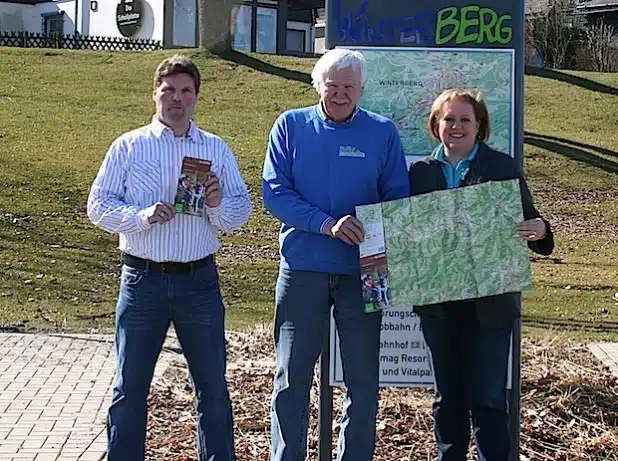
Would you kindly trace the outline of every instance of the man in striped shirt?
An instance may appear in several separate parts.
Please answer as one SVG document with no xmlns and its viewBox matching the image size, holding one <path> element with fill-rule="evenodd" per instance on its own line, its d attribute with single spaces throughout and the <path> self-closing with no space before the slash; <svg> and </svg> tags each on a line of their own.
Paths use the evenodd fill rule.
<svg viewBox="0 0 618 461">
<path fill-rule="evenodd" d="M 232 410 L 225 378 L 226 356 L 224 334 L 224 309 L 213 255 L 220 246 L 217 231 L 233 231 L 246 223 L 251 212 L 251 202 L 233 154 L 223 139 L 197 128 L 191 118 L 198 99 L 200 80 L 199 70 L 190 59 L 177 55 L 162 61 L 155 72 L 153 94 L 157 113 L 149 125 L 124 134 L 115 140 L 108 151 L 92 187 L 88 200 L 88 216 L 95 225 L 111 233 L 118 233 L 123 263 L 116 313 L 116 338 L 117 360 L 116 381 L 108 417 L 108 461 L 138 461 L 144 459 L 148 393 L 155 366 L 169 326 L 172 321 L 187 361 L 197 396 L 197 443 L 200 460 L 234 461 Z M 211 175 L 204 184 L 204 216 L 197 216 L 176 212 L 173 205 L 184 156 L 211 161 Z"/>
</svg>

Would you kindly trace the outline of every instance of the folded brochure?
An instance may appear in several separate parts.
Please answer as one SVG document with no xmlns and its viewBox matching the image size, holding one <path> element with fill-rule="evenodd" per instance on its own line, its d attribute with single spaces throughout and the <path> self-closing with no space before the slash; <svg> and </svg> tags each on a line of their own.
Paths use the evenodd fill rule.
<svg viewBox="0 0 618 461">
<path fill-rule="evenodd" d="M 382 219 L 382 210 L 380 204 L 376 204 L 357 208 L 357 216 L 363 224 L 365 232 L 365 239 L 359 248 L 360 254 L 361 284 L 363 299 L 365 307 L 365 312 L 369 313 L 390 307 L 392 303 L 390 294 L 388 272 L 388 265 L 384 229 Z"/>
<path fill-rule="evenodd" d="M 180 175 L 178 182 L 174 205 L 177 212 L 191 215 L 200 216 L 204 216 L 205 183 L 211 174 L 211 161 L 192 157 L 184 157 Z"/>
</svg>

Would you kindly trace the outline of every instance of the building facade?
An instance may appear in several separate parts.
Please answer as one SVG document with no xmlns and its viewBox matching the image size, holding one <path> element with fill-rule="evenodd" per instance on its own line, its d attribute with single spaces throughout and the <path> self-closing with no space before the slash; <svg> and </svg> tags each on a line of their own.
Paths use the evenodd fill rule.
<svg viewBox="0 0 618 461">
<path fill-rule="evenodd" d="M 0 31 L 9 31 L 53 34 L 57 33 L 72 34 L 75 32 L 75 25 L 77 14 L 75 0 L 59 0 L 54 2 L 46 0 L 0 0 Z"/>
<path fill-rule="evenodd" d="M 578 4 L 576 8 L 577 14 L 585 16 L 588 23 L 593 24 L 601 20 L 608 24 L 618 29 L 618 0 L 579 0 Z"/>
<path fill-rule="evenodd" d="M 82 35 L 104 37 L 126 37 L 159 41 L 166 48 L 177 48 L 196 47 L 198 43 L 198 0 L 0 0 L 0 32 L 25 32 L 68 35 Z M 315 25 L 318 18 L 317 8 L 324 5 L 324 0 L 239 0 L 231 12 L 231 30 L 234 49 L 275 54 L 315 54 Z"/>
</svg>

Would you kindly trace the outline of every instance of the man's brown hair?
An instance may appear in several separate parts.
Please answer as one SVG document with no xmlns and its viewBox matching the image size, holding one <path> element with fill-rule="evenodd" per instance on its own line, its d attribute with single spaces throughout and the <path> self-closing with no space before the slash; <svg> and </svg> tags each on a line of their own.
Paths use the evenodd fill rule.
<svg viewBox="0 0 618 461">
<path fill-rule="evenodd" d="M 433 103 L 428 123 L 428 128 L 431 135 L 434 139 L 439 140 L 438 126 L 440 114 L 445 103 L 457 100 L 470 104 L 473 108 L 476 120 L 479 124 L 477 139 L 479 141 L 485 141 L 489 138 L 491 131 L 487 106 L 482 97 L 481 93 L 456 88 L 443 91 Z"/>
<path fill-rule="evenodd" d="M 156 89 L 161 83 L 164 78 L 171 75 L 184 74 L 188 74 L 193 79 L 196 93 L 199 94 L 200 84 L 200 74 L 198 68 L 190 58 L 177 54 L 163 60 L 158 66 L 154 75 L 153 89 Z"/>
</svg>

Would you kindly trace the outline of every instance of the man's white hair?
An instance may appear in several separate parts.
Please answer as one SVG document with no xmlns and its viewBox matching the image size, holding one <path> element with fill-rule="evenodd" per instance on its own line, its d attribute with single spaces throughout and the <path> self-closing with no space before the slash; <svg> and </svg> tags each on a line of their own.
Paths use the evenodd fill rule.
<svg viewBox="0 0 618 461">
<path fill-rule="evenodd" d="M 364 88 L 366 81 L 366 61 L 363 55 L 358 51 L 341 48 L 336 48 L 326 52 L 316 63 L 311 74 L 312 80 L 312 84 L 317 90 L 321 84 L 323 84 L 328 75 L 333 71 L 350 68 L 360 72 L 361 84 Z"/>
</svg>

